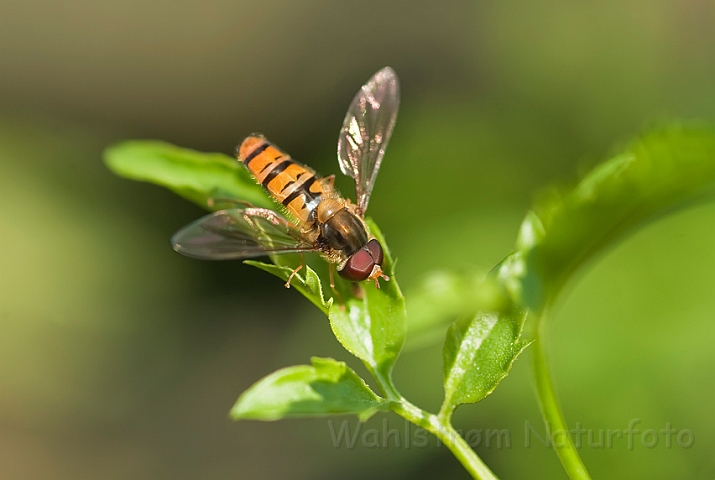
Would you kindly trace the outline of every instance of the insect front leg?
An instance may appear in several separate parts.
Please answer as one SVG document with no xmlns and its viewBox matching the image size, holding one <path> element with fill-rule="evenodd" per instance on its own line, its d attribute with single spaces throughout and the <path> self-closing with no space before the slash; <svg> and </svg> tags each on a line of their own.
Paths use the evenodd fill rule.
<svg viewBox="0 0 715 480">
<path fill-rule="evenodd" d="M 335 267 L 335 263 L 328 263 L 329 273 L 329 279 L 330 287 L 336 297 L 338 302 L 344 311 L 344 302 L 339 292 L 335 287 L 334 273 Z"/>
<path fill-rule="evenodd" d="M 297 273 L 299 271 L 304 267 L 305 263 L 304 256 L 302 252 L 300 255 L 301 259 L 301 263 L 297 268 L 293 270 L 284 286 L 287 288 L 290 288 L 290 284 L 292 280 L 292 279 Z"/>
</svg>

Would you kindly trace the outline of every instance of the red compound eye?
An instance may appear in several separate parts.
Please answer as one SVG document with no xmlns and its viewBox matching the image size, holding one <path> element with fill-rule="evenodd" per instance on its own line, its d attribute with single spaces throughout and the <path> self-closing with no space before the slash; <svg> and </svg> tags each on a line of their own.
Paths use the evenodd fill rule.
<svg viewBox="0 0 715 480">
<path fill-rule="evenodd" d="M 380 244 L 376 239 L 372 239 L 367 243 L 366 247 L 370 252 L 374 263 L 381 266 L 384 259 L 384 255 L 383 250 Z"/>
<path fill-rule="evenodd" d="M 381 245 L 376 239 L 371 239 L 365 246 L 350 257 L 343 269 L 339 271 L 340 276 L 352 281 L 362 281 L 367 279 L 370 275 L 375 265 L 381 265 L 384 259 L 384 254 Z"/>
<path fill-rule="evenodd" d="M 362 281 L 368 278 L 375 264 L 369 251 L 365 249 L 361 249 L 351 256 L 343 269 L 339 271 L 340 276 L 352 281 Z"/>
</svg>

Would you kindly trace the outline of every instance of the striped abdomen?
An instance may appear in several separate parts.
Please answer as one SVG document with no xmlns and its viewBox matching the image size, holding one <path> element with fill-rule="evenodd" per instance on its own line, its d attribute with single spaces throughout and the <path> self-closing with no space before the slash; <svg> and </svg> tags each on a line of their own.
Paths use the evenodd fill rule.
<svg viewBox="0 0 715 480">
<path fill-rule="evenodd" d="M 278 202 L 282 203 L 291 213 L 303 222 L 308 222 L 310 213 L 320 202 L 323 191 L 322 183 L 313 170 L 293 160 L 285 153 L 263 138 L 255 136 L 250 136 L 244 140 L 239 149 L 239 158 L 254 176 Z"/>
</svg>

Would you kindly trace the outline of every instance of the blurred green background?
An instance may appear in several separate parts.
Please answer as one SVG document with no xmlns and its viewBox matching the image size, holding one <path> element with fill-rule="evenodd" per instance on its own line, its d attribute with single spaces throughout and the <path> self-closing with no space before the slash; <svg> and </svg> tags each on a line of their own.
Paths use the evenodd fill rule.
<svg viewBox="0 0 715 480">
<path fill-rule="evenodd" d="M 511 251 L 520 221 L 537 191 L 552 183 L 570 183 L 619 144 L 650 125 L 671 118 L 715 120 L 715 4 L 705 0 L 573 2 L 549 0 L 534 2 L 336 2 L 332 1 L 186 2 L 11 0 L 0 5 L 0 479 L 196 479 L 469 478 L 444 447 L 395 448 L 334 447 L 327 419 L 231 423 L 226 414 L 241 391 L 281 366 L 308 362 L 310 355 L 334 356 L 362 370 L 331 336 L 327 320 L 295 291 L 282 288 L 280 280 L 236 262 L 199 262 L 176 255 L 167 242 L 173 232 L 204 212 L 161 188 L 115 178 L 101 163 L 102 149 L 126 138 L 158 138 L 197 150 L 231 152 L 244 136 L 258 131 L 322 173 L 338 173 L 334 147 L 345 110 L 360 85 L 381 66 L 392 65 L 402 81 L 402 108 L 369 209 L 397 254 L 400 283 L 407 293 L 435 268 L 469 272 L 488 269 Z M 636 418 L 640 429 L 691 431 L 694 442 L 688 449 L 661 439 L 654 449 L 616 438 L 612 448 L 582 447 L 582 456 L 595 478 L 713 478 L 715 330 L 715 205 L 704 205 L 658 221 L 624 241 L 573 284 L 551 327 L 551 362 L 568 421 L 594 431 L 624 429 Z M 566 478 L 552 450 L 535 441 L 525 447 L 525 424 L 543 433 L 526 354 L 492 397 L 458 411 L 454 422 L 460 429 L 509 429 L 511 446 L 476 448 L 500 478 Z M 441 347 L 437 345 L 404 353 L 396 367 L 396 384 L 414 403 L 436 410 L 441 400 Z M 370 429 L 405 428 L 398 419 L 378 414 L 361 428 Z M 343 192 L 352 196 L 350 181 L 338 180 Z"/>
</svg>

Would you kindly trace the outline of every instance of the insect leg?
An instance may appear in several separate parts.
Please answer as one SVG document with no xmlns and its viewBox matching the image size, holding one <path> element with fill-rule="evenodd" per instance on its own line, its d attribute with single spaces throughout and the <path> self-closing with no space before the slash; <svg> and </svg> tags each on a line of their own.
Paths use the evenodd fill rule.
<svg viewBox="0 0 715 480">
<path fill-rule="evenodd" d="M 297 268 L 293 270 L 288 279 L 285 285 L 286 288 L 290 288 L 290 283 L 292 279 L 297 273 L 299 271 L 305 266 L 305 262 L 303 253 L 302 252 L 300 253 L 301 263 Z"/>
<path fill-rule="evenodd" d="M 380 289 L 379 279 L 381 278 L 385 280 L 385 281 L 389 281 L 389 277 L 386 275 L 384 273 L 379 265 L 375 265 L 371 274 L 368 278 L 369 280 L 373 280 L 377 289 Z"/>
<path fill-rule="evenodd" d="M 284 286 L 287 288 L 290 288 L 290 283 L 292 279 L 297 273 L 299 271 L 303 268 L 304 264 L 302 262 L 297 268 L 293 270 Z M 302 258 L 302 253 L 301 256 Z"/>
<path fill-rule="evenodd" d="M 344 302 L 339 292 L 335 287 L 334 274 L 335 266 L 333 263 L 329 263 L 329 277 L 331 290 L 332 290 L 337 299 L 339 304 L 342 306 L 344 305 Z"/>
</svg>

